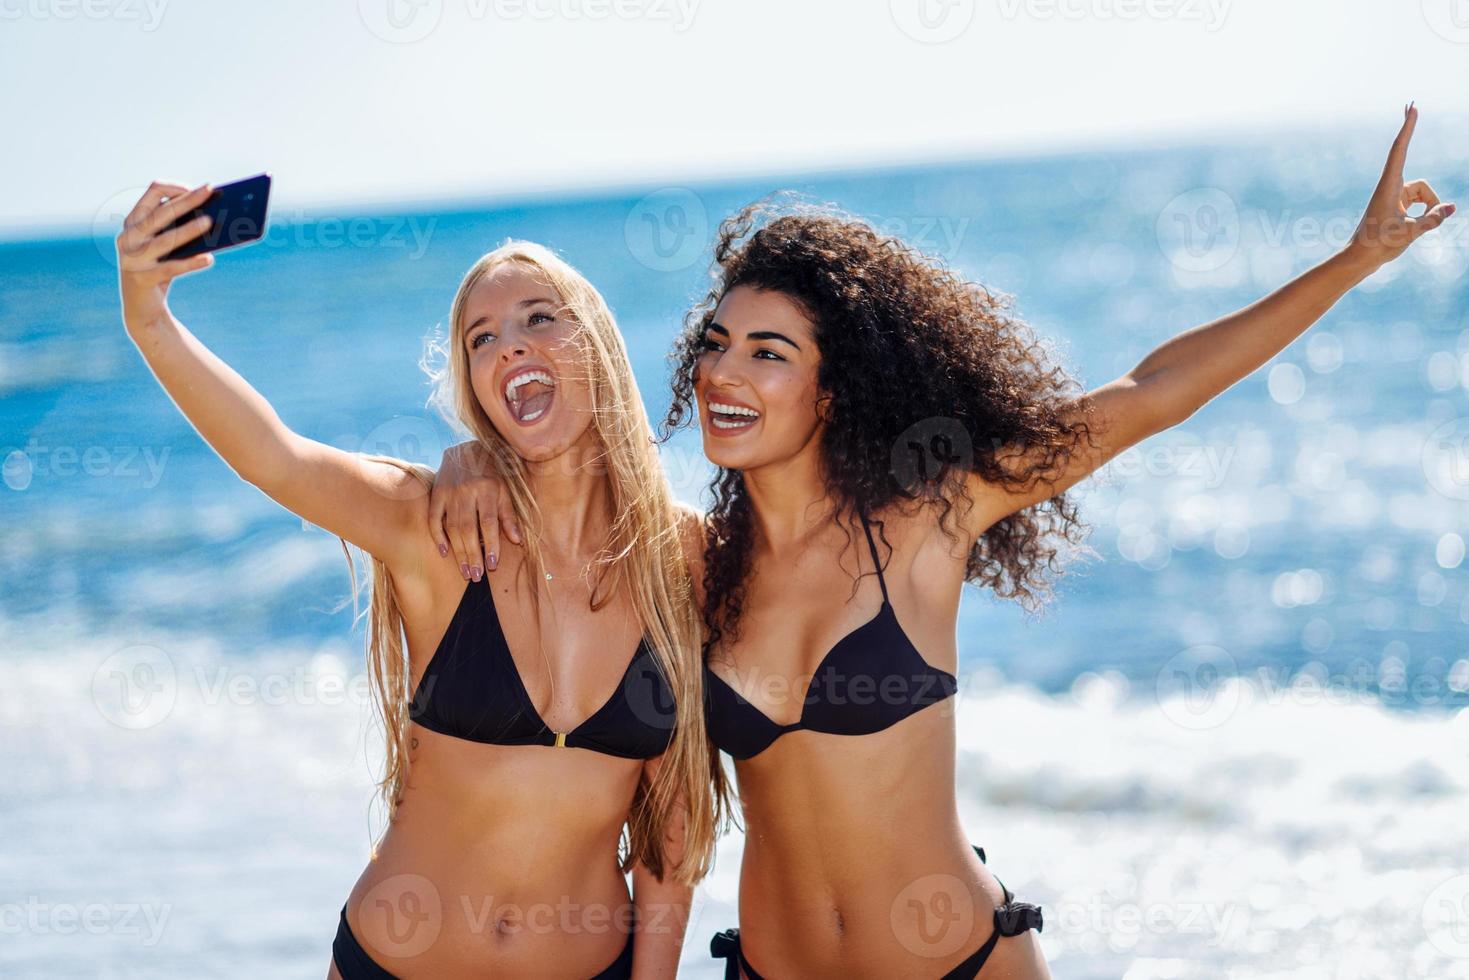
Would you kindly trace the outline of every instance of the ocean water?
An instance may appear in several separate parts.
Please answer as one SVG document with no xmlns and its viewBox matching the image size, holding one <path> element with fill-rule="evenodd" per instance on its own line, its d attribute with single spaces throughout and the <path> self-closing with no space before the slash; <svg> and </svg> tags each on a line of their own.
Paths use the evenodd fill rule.
<svg viewBox="0 0 1469 980">
<path fill-rule="evenodd" d="M 961 613 L 960 794 L 966 827 L 1013 890 L 1047 908 L 1043 943 L 1057 976 L 1138 980 L 1203 977 L 1469 977 L 1469 286 L 1469 238 L 1461 216 L 1363 284 L 1277 357 L 1181 425 L 1133 449 L 1079 491 L 1097 557 L 1076 564 L 1041 617 L 972 589 Z M 0 655 L 0 972 L 7 976 L 323 976 L 339 906 L 364 863 L 376 825 L 371 803 L 377 748 L 341 547 L 237 479 L 177 413 L 121 330 L 111 254 L 112 224 L 136 191 L 99 204 L 95 226 L 0 245 L 0 624 L 8 641 Z M 387 452 L 433 464 L 458 435 L 430 410 L 418 361 L 465 268 L 508 235 L 553 245 L 605 292 L 627 336 L 640 386 L 655 418 L 667 407 L 666 352 L 679 318 L 707 283 L 707 244 L 721 216 L 782 187 L 840 204 L 1005 293 L 1088 387 L 1121 375 L 1166 337 L 1244 306 L 1343 244 L 1376 178 L 1390 133 L 1348 132 L 1312 139 L 1063 156 L 619 191 L 562 198 L 334 212 L 276 210 L 269 238 L 174 286 L 174 311 L 302 433 L 345 448 Z M 681 976 L 719 977 L 706 949 L 711 932 L 733 924 L 740 838 L 731 836 L 698 896 Z M 1449 199 L 1469 186 L 1463 157 L 1419 134 L 1411 164 Z M 707 472 L 693 435 L 665 446 L 665 465 L 680 496 L 698 501 Z"/>
</svg>

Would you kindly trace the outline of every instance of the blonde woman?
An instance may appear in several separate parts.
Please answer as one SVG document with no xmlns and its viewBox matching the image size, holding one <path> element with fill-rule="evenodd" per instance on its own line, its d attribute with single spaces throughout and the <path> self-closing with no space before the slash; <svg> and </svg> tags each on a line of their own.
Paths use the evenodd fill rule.
<svg viewBox="0 0 1469 980">
<path fill-rule="evenodd" d="M 464 577 L 426 533 L 426 496 L 434 471 L 393 459 L 345 452 L 290 431 L 263 398 L 171 315 L 166 296 L 175 277 L 209 267 L 210 255 L 166 262 L 160 257 L 206 231 L 208 218 L 168 231 L 171 221 L 204 201 L 210 189 L 154 183 L 135 206 L 117 240 L 125 329 L 179 409 L 237 474 L 297 514 L 372 556 L 368 665 L 388 743 L 382 787 L 389 823 L 341 912 L 329 977 L 674 977 L 693 884 L 709 869 L 722 800 L 702 722 L 699 626 L 685 550 L 698 544 L 689 516 L 676 509 L 661 473 L 622 339 L 602 298 L 577 272 L 543 247 L 513 242 L 479 259 L 464 277 L 452 304 L 441 399 L 494 461 L 524 541 L 506 549 L 494 574 Z"/>
</svg>

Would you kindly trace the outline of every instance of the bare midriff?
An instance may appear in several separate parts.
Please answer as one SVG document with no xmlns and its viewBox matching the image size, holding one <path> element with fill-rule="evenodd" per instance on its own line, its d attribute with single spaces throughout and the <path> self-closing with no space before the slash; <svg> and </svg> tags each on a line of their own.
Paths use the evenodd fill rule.
<svg viewBox="0 0 1469 980">
<path fill-rule="evenodd" d="M 626 879 L 617 866 L 617 845 L 639 778 L 642 760 L 613 758 L 581 748 L 482 744 L 449 737 L 414 725 L 410 777 L 394 819 L 347 901 L 347 919 L 358 941 L 382 967 L 403 978 L 468 975 L 592 976 L 614 961 L 625 945 L 634 915 Z"/>
</svg>

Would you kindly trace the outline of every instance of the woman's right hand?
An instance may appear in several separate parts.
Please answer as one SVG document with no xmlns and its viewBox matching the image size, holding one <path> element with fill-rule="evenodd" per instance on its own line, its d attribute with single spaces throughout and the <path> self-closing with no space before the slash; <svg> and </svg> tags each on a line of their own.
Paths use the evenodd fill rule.
<svg viewBox="0 0 1469 980">
<path fill-rule="evenodd" d="M 453 550 L 465 580 L 479 581 L 485 570 L 493 571 L 498 567 L 501 533 L 517 544 L 523 543 L 511 500 L 498 475 L 488 452 L 478 441 L 473 440 L 450 447 L 445 451 L 429 496 L 429 530 L 442 556 Z"/>
<path fill-rule="evenodd" d="M 187 258 L 165 261 L 162 256 L 205 233 L 211 224 L 206 214 L 176 229 L 166 230 L 175 219 L 202 204 L 212 190 L 207 182 L 191 191 L 180 185 L 156 181 L 151 184 L 126 218 L 116 241 L 124 324 L 130 331 L 143 328 L 166 319 L 169 315 L 167 295 L 170 282 L 181 275 L 207 268 L 213 264 L 213 256 L 207 253 Z"/>
</svg>

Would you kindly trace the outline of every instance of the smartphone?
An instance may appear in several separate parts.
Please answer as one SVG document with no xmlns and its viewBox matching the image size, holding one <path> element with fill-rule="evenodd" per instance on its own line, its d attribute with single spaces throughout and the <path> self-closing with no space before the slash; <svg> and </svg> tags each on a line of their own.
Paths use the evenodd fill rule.
<svg viewBox="0 0 1469 980">
<path fill-rule="evenodd" d="M 186 258 L 259 240 L 264 234 L 271 181 L 269 173 L 264 173 L 216 187 L 203 204 L 179 217 L 167 230 L 183 225 L 206 213 L 212 217 L 212 224 L 202 235 L 181 245 L 161 258 L 165 261 Z"/>
</svg>

